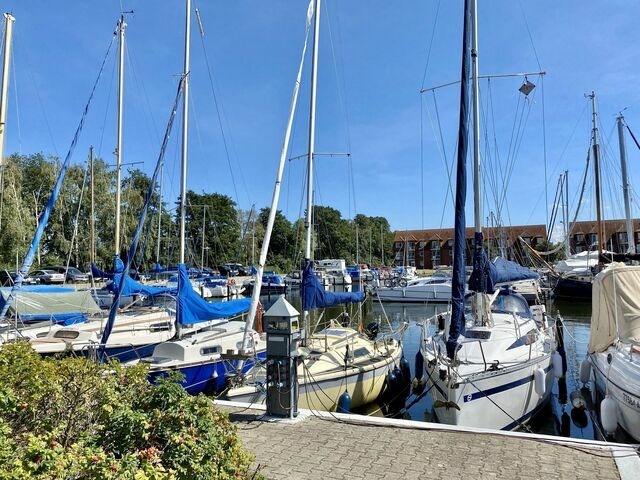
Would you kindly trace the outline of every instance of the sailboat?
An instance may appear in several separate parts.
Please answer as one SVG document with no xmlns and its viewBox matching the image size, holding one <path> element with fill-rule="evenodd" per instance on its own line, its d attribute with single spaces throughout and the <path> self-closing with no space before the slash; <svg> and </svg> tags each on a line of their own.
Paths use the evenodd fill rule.
<svg viewBox="0 0 640 480">
<path fill-rule="evenodd" d="M 376 400 L 385 388 L 387 376 L 400 364 L 402 352 L 400 342 L 391 334 L 378 336 L 378 324 L 358 329 L 348 326 L 349 317 L 345 309 L 337 318 L 329 320 L 327 327 L 315 334 L 307 335 L 300 350 L 302 358 L 298 371 L 299 406 L 303 408 L 332 411 L 337 410 L 340 403 L 345 409 L 348 402 L 354 408 Z M 311 77 L 311 91 L 307 177 L 306 262 L 302 275 L 301 288 L 304 328 L 305 332 L 309 332 L 309 314 L 311 310 L 350 303 L 359 304 L 365 300 L 365 292 L 327 292 L 314 271 L 311 253 L 311 239 L 313 187 L 313 172 L 318 41 L 320 26 L 320 0 L 311 0 L 307 13 L 306 33 L 308 38 L 312 16 L 314 20 L 314 29 Z M 224 395 L 226 399 L 251 403 L 264 403 L 269 382 L 264 365 L 257 365 L 246 373 L 231 378 L 231 383 Z M 295 107 L 307 43 L 306 38 L 294 90 L 294 95 L 277 178 L 267 231 L 269 236 L 276 211 L 281 178 Z M 258 269 L 258 279 L 262 272 L 268 247 L 267 235 L 261 254 Z M 254 290 L 252 299 L 256 300 L 259 293 Z M 249 321 L 254 313 L 252 304 Z"/>
<path fill-rule="evenodd" d="M 636 440 L 640 441 L 640 300 L 638 293 L 640 289 L 640 267 L 613 262 L 593 279 L 592 310 L 588 351 L 586 359 L 581 363 L 580 379 L 584 384 L 594 378 L 594 391 L 605 396 L 600 405 L 600 417 L 604 430 L 609 434 L 615 433 L 618 425 Z M 636 250 L 630 212 L 626 163 L 626 152 L 623 127 L 624 120 L 621 114 L 617 119 L 625 209 L 627 221 L 628 254 L 634 256 Z"/>
<path fill-rule="evenodd" d="M 640 300 L 638 294 L 640 287 L 640 266 L 628 266 L 617 262 L 611 264 L 596 276 L 593 283 L 592 310 L 590 333 L 587 357 L 581 365 L 580 380 L 585 383 L 594 378 L 594 391 L 603 394 L 604 398 L 600 404 L 600 417 L 604 430 L 609 434 L 614 434 L 618 425 L 636 440 L 640 441 Z"/>
<path fill-rule="evenodd" d="M 482 219 L 480 210 L 479 125 L 476 0 L 465 0 L 465 5 L 456 181 L 454 252 L 452 288 L 452 310 L 435 318 L 435 334 L 429 329 L 434 327 L 430 320 L 423 325 L 419 352 L 416 358 L 416 375 L 420 381 L 426 375 L 426 384 L 433 400 L 435 415 L 440 422 L 454 425 L 509 430 L 519 427 L 550 399 L 552 379 L 552 355 L 554 351 L 554 332 L 542 308 L 529 306 L 522 296 L 508 289 L 493 289 L 496 282 L 519 280 L 518 275 L 509 275 L 499 279 L 495 264 L 489 262 L 483 249 Z M 469 78 L 472 78 L 474 131 L 474 224 L 473 270 L 469 283 L 469 294 L 465 295 L 465 230 L 466 162 L 468 143 Z M 516 271 L 529 270 L 508 261 L 507 266 Z M 471 67 L 473 50 L 473 73 Z M 554 355 L 556 364 L 560 359 Z"/>
</svg>

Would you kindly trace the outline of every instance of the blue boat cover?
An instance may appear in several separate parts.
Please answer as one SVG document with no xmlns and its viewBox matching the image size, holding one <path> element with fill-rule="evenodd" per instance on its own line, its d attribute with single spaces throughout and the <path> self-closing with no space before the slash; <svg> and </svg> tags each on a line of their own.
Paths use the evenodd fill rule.
<svg viewBox="0 0 640 480">
<path fill-rule="evenodd" d="M 207 302 L 198 295 L 193 288 L 189 279 L 187 270 L 184 264 L 179 264 L 178 289 L 178 300 L 177 321 L 182 325 L 191 325 L 211 320 L 229 318 L 245 313 L 249 310 L 251 302 L 250 298 L 235 299 L 224 302 Z"/>
<path fill-rule="evenodd" d="M 365 291 L 351 292 L 334 292 L 326 291 L 313 270 L 312 262 L 307 262 L 303 274 L 301 289 L 301 293 L 304 311 L 309 311 L 316 308 L 321 308 L 333 306 L 341 304 L 362 302 L 365 297 Z"/>
<path fill-rule="evenodd" d="M 492 275 L 494 284 L 506 282 L 511 282 L 530 279 L 538 279 L 540 275 L 536 272 L 515 262 L 507 260 L 502 257 L 496 257 L 493 262 L 494 269 Z"/>
<path fill-rule="evenodd" d="M 176 292 L 176 288 L 145 285 L 135 280 L 128 275 L 124 277 L 124 284 L 121 291 L 121 296 L 129 296 L 138 294 L 142 294 L 148 296 L 152 296 L 169 293 L 174 295 Z M 114 274 L 113 282 L 108 284 L 107 288 L 110 293 L 115 293 L 118 288 L 123 277 L 122 273 Z"/>
</svg>

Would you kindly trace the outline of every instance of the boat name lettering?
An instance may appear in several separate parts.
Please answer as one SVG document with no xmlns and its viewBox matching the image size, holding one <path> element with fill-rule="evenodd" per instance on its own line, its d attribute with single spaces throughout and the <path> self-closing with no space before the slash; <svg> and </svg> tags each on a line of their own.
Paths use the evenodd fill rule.
<svg viewBox="0 0 640 480">
<path fill-rule="evenodd" d="M 636 409 L 640 409 L 640 405 L 637 399 L 633 397 L 628 394 L 623 392 L 622 395 L 624 402 L 630 406 Z"/>
</svg>

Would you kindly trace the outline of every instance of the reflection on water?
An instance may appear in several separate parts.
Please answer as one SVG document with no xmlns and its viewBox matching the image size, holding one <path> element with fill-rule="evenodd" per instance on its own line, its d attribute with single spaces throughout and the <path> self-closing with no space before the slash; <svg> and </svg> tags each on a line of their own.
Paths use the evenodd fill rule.
<svg viewBox="0 0 640 480">
<path fill-rule="evenodd" d="M 567 356 L 567 372 L 564 381 L 554 381 L 551 400 L 547 406 L 531 421 L 528 428 L 537 433 L 578 438 L 603 440 L 599 427 L 588 410 L 572 408 L 571 398 L 576 404 L 582 401 L 592 407 L 592 395 L 589 389 L 583 387 L 579 380 L 580 364 L 585 357 L 589 338 L 590 313 L 591 307 L 590 302 L 557 301 L 548 301 L 547 312 L 552 316 L 560 313 L 564 319 L 565 345 Z M 380 324 L 381 331 L 398 328 L 405 321 L 408 325 L 403 340 L 404 355 L 410 365 L 412 377 L 414 377 L 415 359 L 419 347 L 421 330 L 420 324 L 425 320 L 447 309 L 447 305 L 437 304 L 418 304 L 381 303 L 375 299 L 369 298 L 362 308 L 362 324 L 366 326 L 370 322 L 374 321 Z M 413 420 L 434 422 L 434 417 L 430 395 L 424 391 L 408 393 L 404 406 L 399 413 L 391 411 L 383 404 L 368 405 L 357 413 L 379 416 L 393 416 Z M 322 318 L 324 322 L 336 317 L 342 312 L 343 307 L 333 307 L 325 312 Z M 294 307 L 301 311 L 300 293 L 294 291 L 286 297 Z M 277 296 L 262 299 L 265 309 L 276 300 Z M 347 308 L 352 319 L 358 319 L 359 312 Z M 615 441 L 626 442 L 632 441 L 627 437 L 616 437 Z"/>
</svg>

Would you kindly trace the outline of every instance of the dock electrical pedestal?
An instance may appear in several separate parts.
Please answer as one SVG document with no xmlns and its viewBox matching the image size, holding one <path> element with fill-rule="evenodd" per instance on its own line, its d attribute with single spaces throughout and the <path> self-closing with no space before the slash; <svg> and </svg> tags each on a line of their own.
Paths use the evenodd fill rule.
<svg viewBox="0 0 640 480">
<path fill-rule="evenodd" d="M 264 315 L 263 319 L 267 336 L 267 380 L 266 411 L 267 415 L 295 418 L 298 414 L 298 379 L 297 375 L 298 359 L 298 348 L 304 332 L 299 328 L 299 312 L 287 302 L 284 296 L 280 296 L 274 304 Z"/>
</svg>

